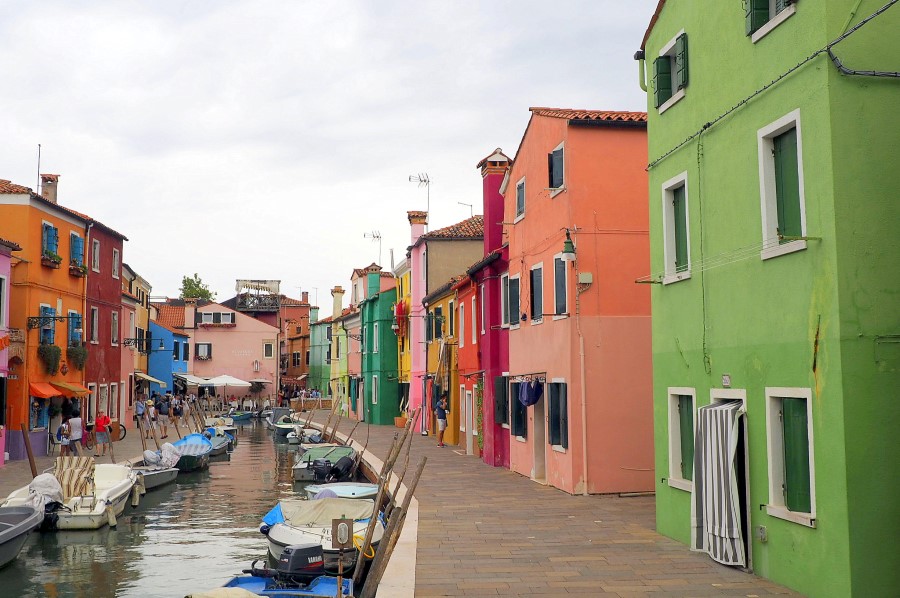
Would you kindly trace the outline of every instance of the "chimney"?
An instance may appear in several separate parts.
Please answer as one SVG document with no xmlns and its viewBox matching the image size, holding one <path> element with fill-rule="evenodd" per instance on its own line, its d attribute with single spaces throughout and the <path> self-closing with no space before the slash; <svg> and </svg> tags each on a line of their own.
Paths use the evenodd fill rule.
<svg viewBox="0 0 900 598">
<path fill-rule="evenodd" d="M 408 219 L 411 226 L 411 245 L 415 245 L 420 236 L 424 233 L 428 220 L 428 214 L 424 211 L 407 211 Z"/>
<path fill-rule="evenodd" d="M 342 287 L 339 285 L 334 287 L 331 291 L 333 298 L 333 306 L 332 317 L 336 318 L 340 317 L 342 310 L 343 299 L 344 291 Z"/>
<path fill-rule="evenodd" d="M 304 303 L 308 303 L 308 292 L 302 292 L 301 295 L 301 302 Z"/>
<path fill-rule="evenodd" d="M 483 180 L 484 247 L 484 254 L 486 255 L 502 246 L 503 242 L 502 236 L 504 216 L 504 198 L 500 189 L 509 169 L 510 161 L 500 148 L 496 148 L 492 154 L 478 163 Z"/>
<path fill-rule="evenodd" d="M 195 323 L 196 313 L 197 299 L 193 298 L 184 298 L 184 329 L 191 329 L 195 328 L 196 322 Z"/>
<path fill-rule="evenodd" d="M 41 195 L 47 200 L 57 205 L 57 189 L 59 174 L 40 174 L 41 182 Z"/>
</svg>

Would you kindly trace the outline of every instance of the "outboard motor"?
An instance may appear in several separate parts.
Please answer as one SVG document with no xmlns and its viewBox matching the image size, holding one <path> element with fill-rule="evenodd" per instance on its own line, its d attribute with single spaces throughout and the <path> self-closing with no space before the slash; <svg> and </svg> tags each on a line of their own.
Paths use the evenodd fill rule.
<svg viewBox="0 0 900 598">
<path fill-rule="evenodd" d="M 315 459 L 312 464 L 313 471 L 316 482 L 324 482 L 331 470 L 333 465 L 329 459 Z"/>
<path fill-rule="evenodd" d="M 279 581 L 297 584 L 305 584 L 317 577 L 325 574 L 324 561 L 324 552 L 321 544 L 310 543 L 286 546 L 283 550 L 277 564 L 276 576 Z"/>
<path fill-rule="evenodd" d="M 344 456 L 339 459 L 329 471 L 325 478 L 325 482 L 343 482 L 349 480 L 354 463 L 353 459 L 347 456 Z"/>
</svg>

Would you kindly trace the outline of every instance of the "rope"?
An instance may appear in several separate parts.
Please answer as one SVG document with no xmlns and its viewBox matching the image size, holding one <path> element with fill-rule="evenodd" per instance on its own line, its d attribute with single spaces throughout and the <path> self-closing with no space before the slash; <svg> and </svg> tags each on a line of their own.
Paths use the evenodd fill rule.
<svg viewBox="0 0 900 598">
<path fill-rule="evenodd" d="M 354 534 L 353 539 L 353 543 L 355 548 L 361 553 L 363 553 L 362 546 L 365 540 L 364 536 Z M 367 549 L 363 556 L 365 558 L 370 559 L 374 558 L 375 554 L 374 547 L 370 544 Z"/>
</svg>

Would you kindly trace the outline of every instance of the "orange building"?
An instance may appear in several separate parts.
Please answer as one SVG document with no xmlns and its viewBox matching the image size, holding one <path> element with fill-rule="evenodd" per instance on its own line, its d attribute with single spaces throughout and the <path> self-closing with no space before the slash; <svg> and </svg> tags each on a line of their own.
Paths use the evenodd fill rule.
<svg viewBox="0 0 900 598">
<path fill-rule="evenodd" d="M 8 393 L 5 417 L 8 429 L 7 448 L 11 459 L 25 458 L 24 441 L 20 426 L 24 423 L 35 453 L 46 452 L 50 432 L 55 430 L 62 411 L 76 408 L 88 391 L 84 386 L 85 349 L 82 342 L 85 319 L 85 238 L 89 217 L 56 204 L 55 191 L 55 175 L 43 175 L 47 198 L 36 194 L 29 188 L 0 179 L 0 237 L 15 238 L 23 249 L 12 262 L 9 320 L 10 337 Z"/>
</svg>

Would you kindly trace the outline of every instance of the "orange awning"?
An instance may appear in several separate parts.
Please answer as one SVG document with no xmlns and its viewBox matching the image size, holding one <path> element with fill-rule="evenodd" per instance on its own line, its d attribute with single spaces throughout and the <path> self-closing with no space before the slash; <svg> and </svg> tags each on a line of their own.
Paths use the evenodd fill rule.
<svg viewBox="0 0 900 598">
<path fill-rule="evenodd" d="M 68 398 L 79 397 L 84 396 L 90 393 L 90 390 L 79 384 L 67 382 L 59 381 L 57 382 L 51 382 L 49 384 L 60 391 L 56 394 L 61 394 Z"/>
<path fill-rule="evenodd" d="M 32 396 L 42 398 L 49 398 L 59 396 L 61 396 L 61 392 L 50 385 L 46 383 L 34 382 L 29 384 L 29 394 Z"/>
<path fill-rule="evenodd" d="M 4 350 L 10 346 L 10 337 L 7 335 L 3 336 L 0 336 L 0 350 Z"/>
</svg>

